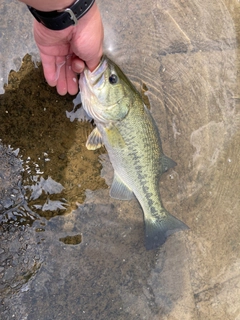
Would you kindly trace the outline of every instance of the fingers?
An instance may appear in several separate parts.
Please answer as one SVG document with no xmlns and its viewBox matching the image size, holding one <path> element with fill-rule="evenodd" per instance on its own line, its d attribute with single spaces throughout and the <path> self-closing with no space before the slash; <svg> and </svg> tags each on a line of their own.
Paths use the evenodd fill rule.
<svg viewBox="0 0 240 320">
<path fill-rule="evenodd" d="M 56 68 L 56 73 L 55 73 L 57 92 L 61 95 L 65 95 L 67 92 L 67 88 L 66 69 L 66 62 L 65 57 L 56 57 L 56 62 L 55 60 Z"/>
<path fill-rule="evenodd" d="M 78 84 L 77 77 L 76 73 L 72 70 L 71 55 L 68 55 L 65 61 L 65 57 L 57 57 L 56 60 L 57 69 L 56 72 L 57 86 L 56 84 L 57 90 L 57 91 L 60 95 L 64 95 L 68 93 L 72 95 L 76 94 L 78 91 Z M 61 60 L 64 59 L 64 61 Z"/>
<path fill-rule="evenodd" d="M 96 69 L 96 68 L 100 62 L 101 57 L 102 56 L 98 57 L 97 58 L 90 61 L 86 62 L 87 66 L 91 72 Z"/>
<path fill-rule="evenodd" d="M 94 71 L 99 64 L 103 54 L 103 48 L 100 43 L 98 48 L 96 49 L 95 54 L 91 59 L 86 61 L 86 64 L 88 68 L 91 72 Z"/>
<path fill-rule="evenodd" d="M 103 27 L 100 13 L 95 2 L 91 9 L 79 20 L 77 25 L 58 31 L 49 30 L 40 23 L 34 20 L 34 36 L 41 55 L 42 62 L 44 73 L 46 80 L 50 86 L 56 86 L 57 90 L 60 95 L 64 95 L 68 92 L 75 95 L 78 91 L 78 81 L 77 74 L 83 72 L 85 65 L 92 71 L 97 67 L 102 56 L 103 38 Z"/>
<path fill-rule="evenodd" d="M 72 95 L 76 94 L 78 91 L 78 81 L 76 73 L 72 69 L 72 59 L 70 54 L 66 57 L 61 57 L 49 56 L 41 53 L 41 57 L 45 78 L 49 85 L 53 87 L 56 86 L 57 92 L 61 95 L 65 95 L 67 92 Z"/>
<path fill-rule="evenodd" d="M 45 78 L 49 85 L 53 87 L 56 86 L 57 82 L 56 75 L 56 69 L 55 56 L 51 56 L 40 53 Z"/>
<path fill-rule="evenodd" d="M 72 70 L 78 74 L 82 73 L 85 67 L 85 63 L 82 60 L 75 56 L 72 60 Z"/>
<path fill-rule="evenodd" d="M 70 56 L 67 56 L 66 65 L 66 74 L 67 90 L 69 94 L 73 95 L 77 93 L 79 89 L 78 84 L 78 78 L 76 72 L 73 71 L 72 66 L 72 55 L 68 55 Z"/>
</svg>

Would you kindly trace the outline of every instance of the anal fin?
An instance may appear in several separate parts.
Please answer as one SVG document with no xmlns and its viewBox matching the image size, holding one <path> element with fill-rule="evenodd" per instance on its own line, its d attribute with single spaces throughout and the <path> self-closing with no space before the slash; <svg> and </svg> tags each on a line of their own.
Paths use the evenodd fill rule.
<svg viewBox="0 0 240 320">
<path fill-rule="evenodd" d="M 129 189 L 126 185 L 116 173 L 114 173 L 114 177 L 110 191 L 110 196 L 113 198 L 121 200 L 131 200 L 134 196 L 133 192 Z"/>
</svg>

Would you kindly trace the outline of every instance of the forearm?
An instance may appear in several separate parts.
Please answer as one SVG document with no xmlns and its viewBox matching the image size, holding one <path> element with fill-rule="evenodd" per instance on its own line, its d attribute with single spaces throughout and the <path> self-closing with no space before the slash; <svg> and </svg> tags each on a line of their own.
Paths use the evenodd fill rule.
<svg viewBox="0 0 240 320">
<path fill-rule="evenodd" d="M 75 0 L 50 0 L 52 1 L 46 0 L 18 0 L 38 10 L 42 11 L 46 11 L 46 12 L 50 11 L 61 10 L 66 8 L 75 2 Z"/>
</svg>

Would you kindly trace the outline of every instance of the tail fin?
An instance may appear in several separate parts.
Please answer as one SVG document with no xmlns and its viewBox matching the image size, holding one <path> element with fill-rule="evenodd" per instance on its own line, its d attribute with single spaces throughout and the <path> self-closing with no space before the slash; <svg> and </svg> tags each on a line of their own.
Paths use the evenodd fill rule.
<svg viewBox="0 0 240 320">
<path fill-rule="evenodd" d="M 154 220 L 145 218 L 145 246 L 147 250 L 155 249 L 163 244 L 168 236 L 178 231 L 188 229 L 188 226 L 181 221 L 176 218 L 169 213 L 168 213 L 166 209 L 162 208 L 161 212 Z"/>
</svg>

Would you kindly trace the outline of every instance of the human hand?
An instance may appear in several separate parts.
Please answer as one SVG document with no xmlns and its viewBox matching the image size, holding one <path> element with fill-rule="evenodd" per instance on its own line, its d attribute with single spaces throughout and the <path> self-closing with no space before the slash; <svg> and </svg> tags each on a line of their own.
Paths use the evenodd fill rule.
<svg viewBox="0 0 240 320">
<path fill-rule="evenodd" d="M 44 73 L 46 80 L 50 86 L 56 86 L 59 94 L 64 96 L 67 92 L 70 94 L 76 94 L 78 91 L 78 85 L 77 74 L 82 72 L 86 64 L 90 70 L 94 70 L 98 64 L 101 58 L 103 49 L 103 29 L 101 17 L 96 3 L 94 3 L 90 10 L 79 20 L 77 26 L 71 26 L 63 30 L 57 31 L 50 30 L 35 20 L 34 23 L 34 37 L 40 52 Z"/>
</svg>

